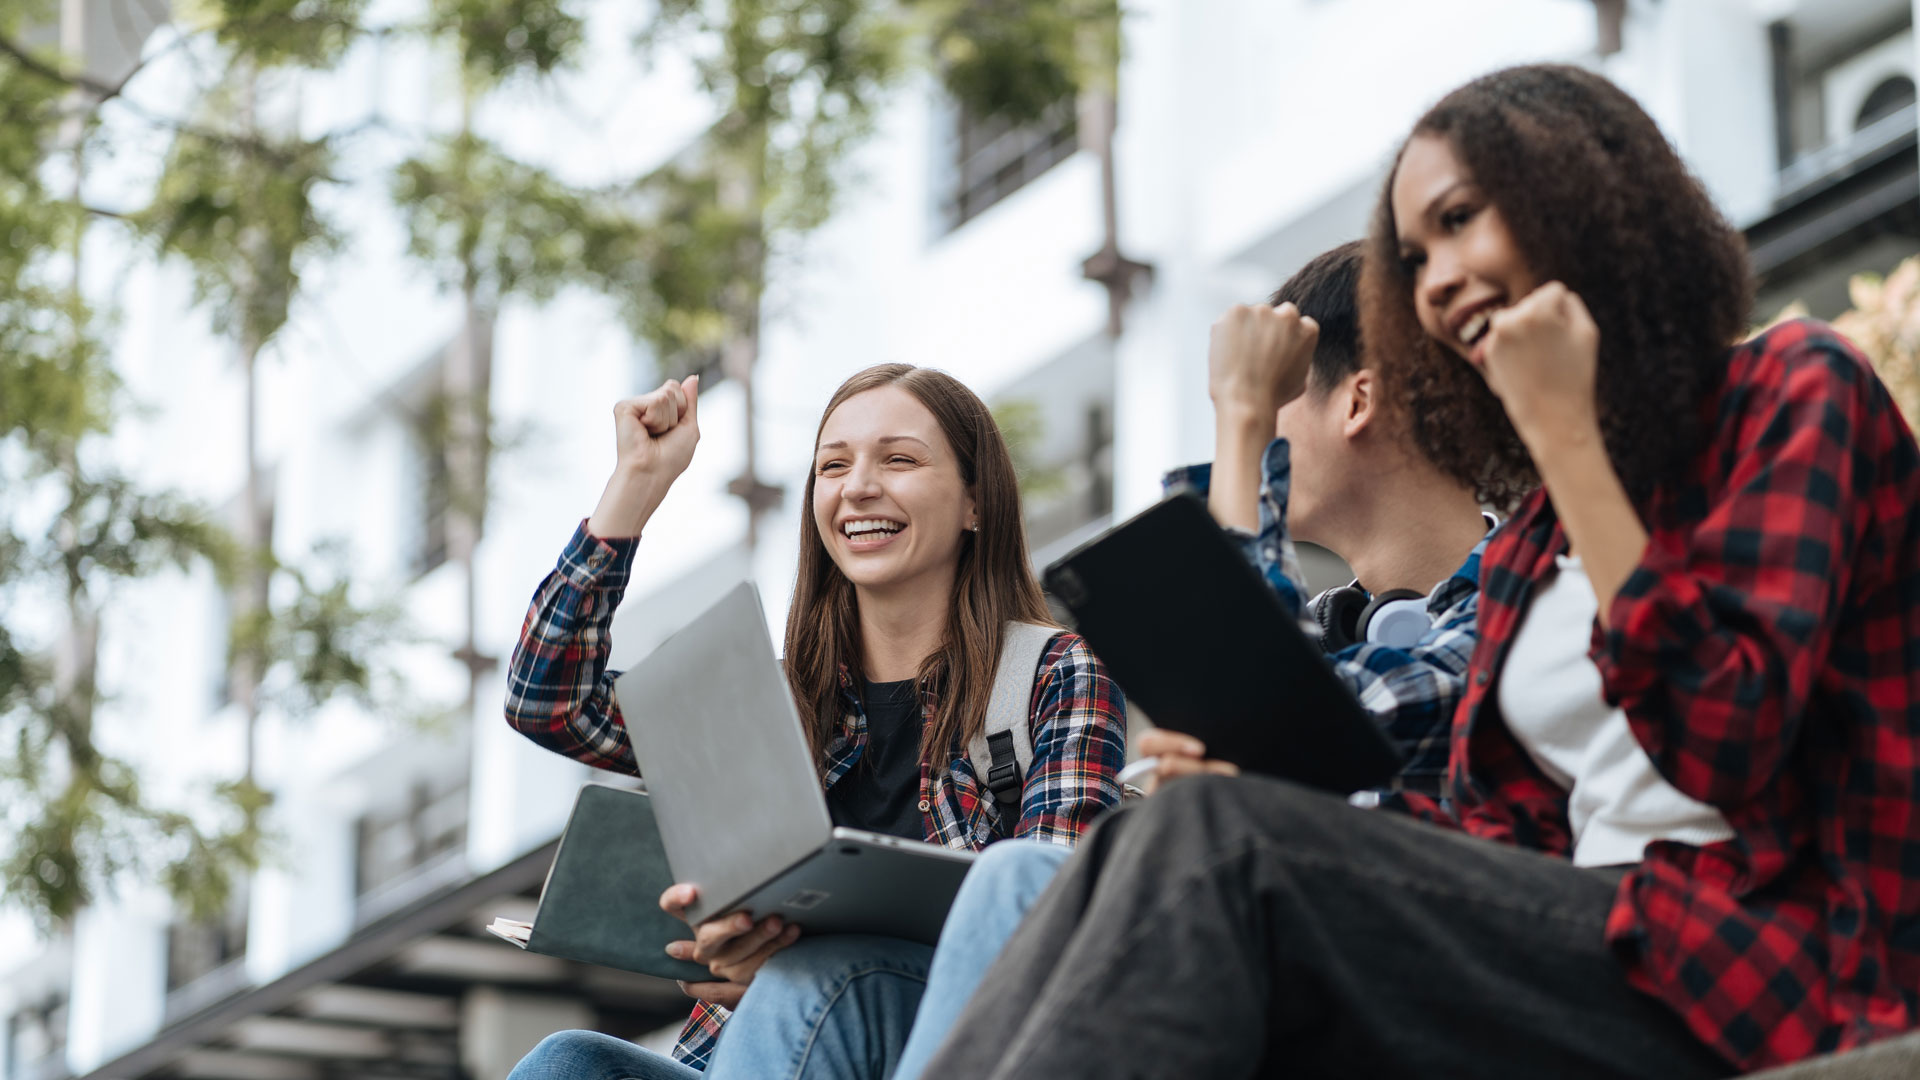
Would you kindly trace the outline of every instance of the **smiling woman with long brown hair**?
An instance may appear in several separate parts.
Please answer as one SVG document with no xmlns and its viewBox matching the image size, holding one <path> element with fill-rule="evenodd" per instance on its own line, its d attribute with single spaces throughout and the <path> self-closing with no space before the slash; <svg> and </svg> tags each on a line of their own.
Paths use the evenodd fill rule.
<svg viewBox="0 0 1920 1080">
<path fill-rule="evenodd" d="M 787 669 L 811 744 L 823 761 L 842 720 L 842 670 L 858 677 L 863 671 L 863 622 L 875 619 L 879 605 L 897 608 L 928 626 L 944 611 L 942 633 L 913 674 L 922 688 L 940 689 L 922 740 L 928 748 L 965 747 L 980 730 L 1008 622 L 1053 622 L 1029 564 L 1014 466 L 1006 445 L 985 404 L 948 374 L 900 365 L 886 365 L 859 372 L 840 387 L 826 407 L 816 439 L 816 461 L 805 486 L 804 502 L 815 511 L 802 516 L 799 567 L 785 635 Z M 968 528 L 946 528 L 933 522 L 877 522 L 855 470 L 862 437 L 885 453 L 885 464 L 873 473 L 876 487 L 889 486 L 892 504 L 922 503 L 921 519 L 967 509 Z M 942 433 L 952 470 L 926 469 L 936 449 L 914 436 L 890 436 L 882 432 L 891 415 L 839 408 L 868 392 L 892 398 L 897 412 L 915 413 L 918 426 Z M 855 536 L 840 535 L 848 522 L 858 520 L 873 529 Z M 943 544 L 937 551 L 917 560 L 912 546 Z"/>
<path fill-rule="evenodd" d="M 1013 461 L 986 404 L 945 373 L 893 363 L 860 371 L 838 388 L 822 415 L 805 493 L 798 578 L 785 631 L 785 668 L 836 824 L 974 850 L 1010 836 L 1070 845 L 1100 812 L 1119 800 L 1126 727 L 1120 695 L 1082 641 L 1052 623 L 1029 563 Z M 687 467 L 699 437 L 697 378 L 616 405 L 617 463 L 601 499 L 535 595 L 509 673 L 508 721 L 540 745 L 602 768 L 639 773 L 607 664 L 607 630 L 643 530 L 672 483 Z M 685 987 L 699 1002 L 671 1061 L 594 1032 L 563 1032 L 545 1041 L 515 1076 L 696 1076 L 707 1064 L 727 1014 L 768 958 L 799 940 L 798 927 L 738 914 L 705 922 L 674 955 L 709 965 L 716 981 Z M 1005 640 L 1020 626 L 1041 651 L 1027 700 L 1031 760 L 1017 788 L 992 791 L 979 743 Z M 676 914 L 695 899 L 692 885 L 675 885 L 660 900 Z"/>
<path fill-rule="evenodd" d="M 1375 213 L 1363 286 L 1363 342 L 1431 458 L 1490 500 L 1518 506 L 1481 557 L 1475 651 L 1458 680 L 1446 802 L 1401 795 L 1403 814 L 1361 810 L 1286 783 L 1250 777 L 1184 779 L 1108 825 L 1072 858 L 979 990 L 927 1072 L 987 1079 L 1060 1075 L 1594 1077 L 1714 1078 L 1860 1045 L 1920 1024 L 1920 450 L 1877 378 L 1853 347 L 1820 323 L 1797 320 L 1740 343 L 1750 294 L 1741 241 L 1644 110 L 1599 74 L 1535 65 L 1492 73 L 1448 95 L 1417 124 L 1398 154 Z"/>
</svg>

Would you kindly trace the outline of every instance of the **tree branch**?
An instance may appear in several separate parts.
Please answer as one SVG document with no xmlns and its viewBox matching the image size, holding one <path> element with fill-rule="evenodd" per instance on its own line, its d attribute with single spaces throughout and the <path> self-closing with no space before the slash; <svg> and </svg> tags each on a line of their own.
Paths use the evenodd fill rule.
<svg viewBox="0 0 1920 1080">
<path fill-rule="evenodd" d="M 23 69 L 44 79 L 86 91 L 102 101 L 118 95 L 125 87 L 125 79 L 117 86 L 108 85 L 81 73 L 65 72 L 35 57 L 23 47 L 7 37 L 0 35 L 0 54 L 9 57 Z"/>
</svg>

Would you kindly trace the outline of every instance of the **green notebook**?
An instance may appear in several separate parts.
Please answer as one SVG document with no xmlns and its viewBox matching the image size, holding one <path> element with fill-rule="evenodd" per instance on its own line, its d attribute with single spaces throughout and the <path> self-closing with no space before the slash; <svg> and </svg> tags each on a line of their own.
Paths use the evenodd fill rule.
<svg viewBox="0 0 1920 1080">
<path fill-rule="evenodd" d="M 702 965 L 672 959 L 662 950 L 671 941 L 692 939 L 689 926 L 659 908 L 659 896 L 673 881 L 649 797 L 642 792 L 590 784 L 580 790 L 547 877 L 532 924 L 497 918 L 488 930 L 528 951 L 677 980 L 710 981 L 714 976 Z"/>
</svg>

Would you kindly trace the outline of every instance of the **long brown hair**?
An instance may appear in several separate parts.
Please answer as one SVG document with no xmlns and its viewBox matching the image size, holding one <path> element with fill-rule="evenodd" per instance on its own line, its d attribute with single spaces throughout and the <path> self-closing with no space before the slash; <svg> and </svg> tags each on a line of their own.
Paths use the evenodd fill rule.
<svg viewBox="0 0 1920 1080">
<path fill-rule="evenodd" d="M 932 413 L 953 450 L 962 479 L 974 497 L 980 529 L 963 536 L 943 644 L 922 663 L 915 685 L 936 695 L 937 707 L 922 736 L 922 759 L 943 767 L 950 748 L 973 738 L 983 725 L 1007 623 L 1014 620 L 1054 625 L 1030 566 L 1015 470 L 1003 437 L 986 404 L 961 382 L 942 372 L 899 363 L 866 368 L 843 383 L 828 402 L 816 431 L 816 445 L 829 417 L 845 401 L 869 390 L 892 386 L 909 392 Z M 798 573 L 785 634 L 785 668 L 811 748 L 820 761 L 842 716 L 842 672 L 863 679 L 863 652 L 854 587 L 828 555 L 813 514 L 814 472 L 810 466 L 803 503 Z"/>
<path fill-rule="evenodd" d="M 1752 290 L 1744 240 L 1722 215 L 1654 122 L 1632 98 L 1603 77 L 1573 66 L 1535 65 L 1497 71 L 1451 92 L 1418 122 L 1408 140 L 1428 134 L 1446 139 L 1477 186 L 1501 212 L 1521 253 L 1540 280 L 1558 280 L 1582 298 L 1601 332 L 1596 392 L 1607 451 L 1629 492 L 1638 502 L 1691 456 L 1702 437 L 1700 406 L 1723 380 L 1726 350 L 1746 329 Z M 1360 292 L 1365 347 L 1424 454 L 1493 504 L 1509 506 L 1538 483 L 1532 460 L 1482 377 L 1427 336 L 1414 313 L 1412 271 L 1401 261 L 1391 198 L 1397 159 L 1376 203 Z"/>
</svg>

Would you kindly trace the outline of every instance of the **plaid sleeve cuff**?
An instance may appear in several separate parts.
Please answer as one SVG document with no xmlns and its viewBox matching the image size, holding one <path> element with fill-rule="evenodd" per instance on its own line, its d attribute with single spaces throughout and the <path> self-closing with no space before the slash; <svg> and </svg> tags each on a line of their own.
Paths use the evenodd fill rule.
<svg viewBox="0 0 1920 1080">
<path fill-rule="evenodd" d="M 1291 479 L 1290 446 L 1284 438 L 1275 438 L 1266 446 L 1262 461 L 1264 481 L 1260 496 L 1260 525 L 1257 534 L 1225 526 L 1221 531 L 1274 589 L 1291 612 L 1303 615 L 1303 630 L 1313 637 L 1319 631 L 1304 619 L 1304 601 L 1298 584 L 1304 580 L 1294 545 L 1286 530 L 1285 519 Z M 1185 495 L 1203 499 L 1210 494 L 1211 463 L 1204 463 L 1177 468 L 1163 475 L 1162 488 L 1165 496 Z"/>
<path fill-rule="evenodd" d="M 588 532 L 586 518 L 582 520 L 558 560 L 557 571 L 574 587 L 584 590 L 607 588 L 624 590 L 628 582 L 639 538 L 601 539 Z"/>
<path fill-rule="evenodd" d="M 704 1072 L 710 1064 L 720 1036 L 730 1015 L 729 1011 L 719 1006 L 702 1001 L 696 1003 L 677 1040 L 672 1052 L 674 1060 L 693 1069 Z"/>
<path fill-rule="evenodd" d="M 1188 495 L 1204 499 L 1208 495 L 1210 487 L 1211 463 L 1201 463 L 1177 468 L 1165 473 L 1162 479 L 1163 496 Z"/>
</svg>

